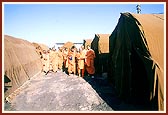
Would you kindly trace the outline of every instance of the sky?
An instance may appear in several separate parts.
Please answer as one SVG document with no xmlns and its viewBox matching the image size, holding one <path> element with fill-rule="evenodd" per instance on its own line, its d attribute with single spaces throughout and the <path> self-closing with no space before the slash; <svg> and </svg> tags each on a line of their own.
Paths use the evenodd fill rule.
<svg viewBox="0 0 168 115">
<path fill-rule="evenodd" d="M 111 34 L 116 26 L 121 13 L 126 12 L 136 13 L 136 7 L 137 3 L 126 4 L 124 3 L 101 3 L 103 4 L 97 3 L 91 3 L 93 4 L 85 3 L 81 4 L 81 3 L 72 4 L 72 3 L 68 4 L 68 3 L 61 4 L 55 3 L 49 4 L 45 3 L 41 4 L 40 3 L 36 4 L 19 4 L 5 3 L 3 12 L 4 28 L 4 35 L 9 35 L 17 38 L 21 38 L 27 40 L 31 42 L 43 43 L 50 47 L 51 47 L 57 43 L 62 43 L 69 41 L 74 42 L 78 42 L 82 43 L 84 39 L 93 39 L 96 34 Z M 140 3 L 141 7 L 141 14 L 164 13 L 164 3 Z"/>
</svg>

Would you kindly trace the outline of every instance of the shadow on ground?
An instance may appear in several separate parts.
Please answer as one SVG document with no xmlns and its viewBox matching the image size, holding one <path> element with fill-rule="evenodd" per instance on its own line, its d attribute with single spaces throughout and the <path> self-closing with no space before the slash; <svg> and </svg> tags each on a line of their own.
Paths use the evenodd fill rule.
<svg viewBox="0 0 168 115">
<path fill-rule="evenodd" d="M 113 110 L 120 111 L 144 111 L 149 110 L 144 105 L 140 105 L 136 104 L 127 103 L 118 98 L 116 92 L 114 88 L 108 81 L 107 77 L 103 78 L 102 76 L 96 76 L 93 78 L 86 76 L 84 77 L 85 81 L 86 81 L 90 84 L 99 95 Z"/>
</svg>

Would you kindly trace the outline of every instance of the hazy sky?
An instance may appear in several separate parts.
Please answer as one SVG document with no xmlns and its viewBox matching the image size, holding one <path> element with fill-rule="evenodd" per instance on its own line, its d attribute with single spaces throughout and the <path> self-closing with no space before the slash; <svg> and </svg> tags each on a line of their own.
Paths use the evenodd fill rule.
<svg viewBox="0 0 168 115">
<path fill-rule="evenodd" d="M 131 4 L 120 4 L 122 3 L 114 4 L 109 3 L 103 4 L 79 4 L 54 4 L 56 3 L 50 4 L 42 4 L 4 4 L 4 35 L 10 35 L 14 37 L 25 39 L 31 42 L 43 43 L 51 47 L 57 42 L 65 42 L 69 41 L 74 42 L 83 42 L 83 39 L 93 39 L 95 34 L 111 34 L 117 24 L 121 12 L 127 12 L 136 13 L 136 7 L 137 3 Z M 164 7 L 163 3 L 159 3 L 155 4 L 149 3 L 148 4 L 140 3 L 141 7 L 141 13 L 164 13 Z"/>
</svg>

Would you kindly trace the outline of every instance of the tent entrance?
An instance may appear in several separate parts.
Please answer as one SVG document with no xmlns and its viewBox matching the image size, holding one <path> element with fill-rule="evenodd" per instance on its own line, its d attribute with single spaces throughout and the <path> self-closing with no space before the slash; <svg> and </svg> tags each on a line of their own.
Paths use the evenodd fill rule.
<svg viewBox="0 0 168 115">
<path fill-rule="evenodd" d="M 131 61 L 132 77 L 132 87 L 131 96 L 132 102 L 136 103 L 137 104 L 143 104 L 148 105 L 150 100 L 149 99 L 150 94 L 148 93 L 150 92 L 149 89 L 149 83 L 146 70 L 145 71 L 145 66 L 142 59 L 141 59 L 137 53 L 134 48 L 132 48 Z"/>
</svg>

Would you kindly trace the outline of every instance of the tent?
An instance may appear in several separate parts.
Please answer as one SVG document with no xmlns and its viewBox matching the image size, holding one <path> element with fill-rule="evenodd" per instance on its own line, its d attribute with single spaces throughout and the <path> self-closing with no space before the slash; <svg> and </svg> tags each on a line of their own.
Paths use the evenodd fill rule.
<svg viewBox="0 0 168 115">
<path fill-rule="evenodd" d="M 43 49 L 44 50 L 46 51 L 49 50 L 48 46 L 44 45 L 46 44 L 41 44 L 33 42 L 32 44 L 36 49 L 37 54 L 42 58 Z"/>
<path fill-rule="evenodd" d="M 44 50 L 48 50 L 50 48 L 48 46 L 44 44 L 38 43 L 32 42 L 34 43 L 32 43 L 35 48 L 40 47 L 40 49 Z"/>
<path fill-rule="evenodd" d="M 70 49 L 73 45 L 74 47 L 74 43 L 67 41 L 69 42 L 64 43 L 63 48 L 67 48 Z"/>
<path fill-rule="evenodd" d="M 92 39 L 84 39 L 84 40 L 83 44 L 86 49 L 87 45 L 91 46 Z"/>
<path fill-rule="evenodd" d="M 4 79 L 9 79 L 4 81 L 6 83 L 4 84 L 7 88 L 7 84 L 8 85 L 12 86 L 6 90 L 5 91 L 5 97 L 11 94 L 12 93 L 25 82 L 29 79 L 35 75 L 39 72 L 40 72 L 42 68 L 42 64 L 41 63 L 40 58 L 36 52 L 35 47 L 29 42 L 28 41 L 16 38 L 6 35 L 4 37 Z"/>
<path fill-rule="evenodd" d="M 110 34 L 95 34 L 95 36 L 92 42 L 91 43 L 91 47 L 95 52 L 96 57 L 95 60 L 95 65 L 96 73 L 100 74 L 102 73 L 106 73 L 108 68 L 108 62 L 109 46 L 109 38 Z"/>
<path fill-rule="evenodd" d="M 151 110 L 164 110 L 164 52 L 164 14 L 141 14 L 121 13 L 118 23 L 116 27 L 110 36 L 109 41 L 110 52 L 109 54 L 110 66 L 109 76 L 111 81 L 114 85 L 118 94 L 122 99 L 127 99 L 130 103 L 132 99 L 132 101 L 138 104 L 149 105 Z"/>
</svg>

